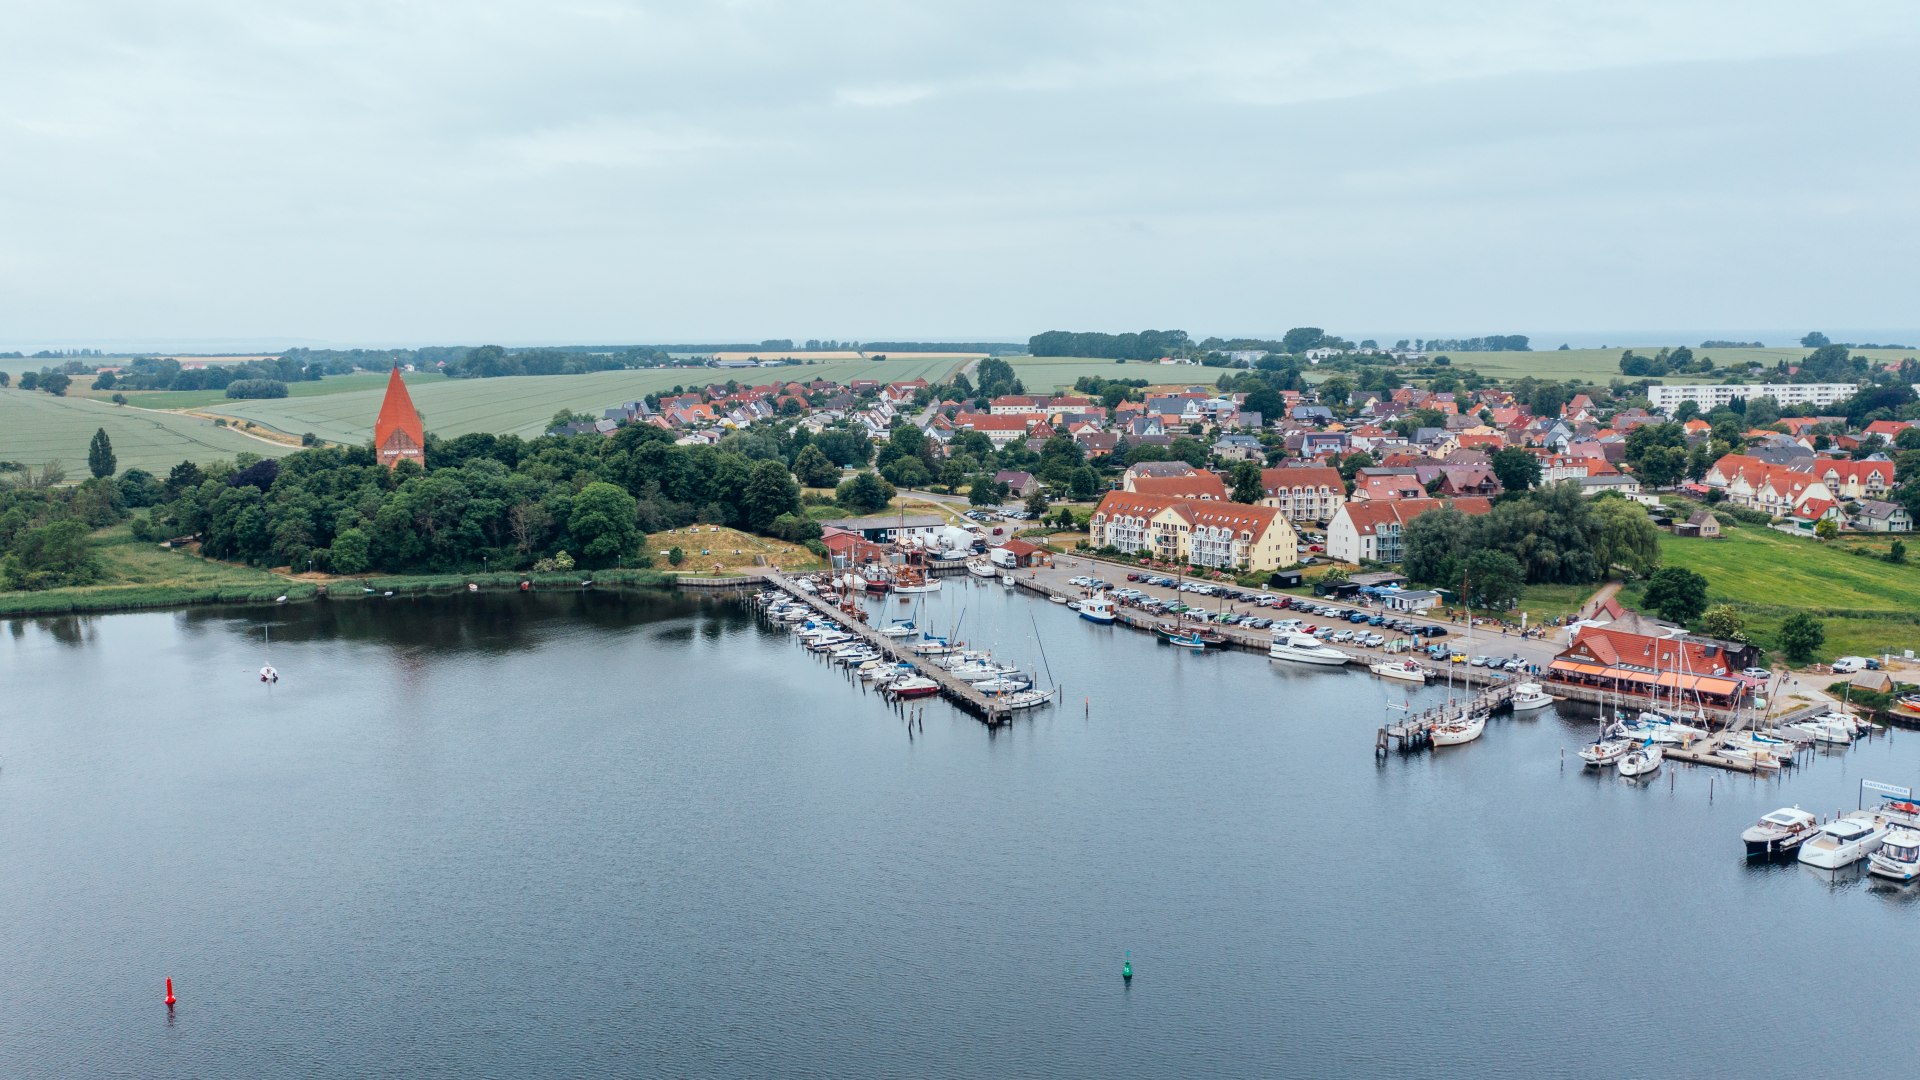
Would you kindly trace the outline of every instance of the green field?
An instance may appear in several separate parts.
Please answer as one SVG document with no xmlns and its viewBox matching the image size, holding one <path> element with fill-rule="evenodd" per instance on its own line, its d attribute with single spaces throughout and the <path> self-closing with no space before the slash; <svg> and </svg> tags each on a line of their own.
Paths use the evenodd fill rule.
<svg viewBox="0 0 1920 1080">
<path fill-rule="evenodd" d="M 65 466 L 70 480 L 86 479 L 88 444 L 97 429 L 105 428 L 112 443 L 120 470 L 139 468 L 161 475 L 183 460 L 209 461 L 230 458 L 246 450 L 265 456 L 279 456 L 293 449 L 261 441 L 195 417 L 115 406 L 86 398 L 56 397 L 39 391 L 0 390 L 0 460 L 20 461 L 36 467 L 56 458 Z"/>
<path fill-rule="evenodd" d="M 1455 368 L 1473 368 L 1486 375 L 1509 381 L 1526 376 L 1563 381 L 1573 379 L 1606 385 L 1611 379 L 1620 378 L 1619 357 L 1628 347 L 1640 355 L 1655 355 L 1662 345 L 1623 345 L 1607 349 L 1581 349 L 1523 352 L 1446 352 Z M 1719 368 L 1736 361 L 1771 366 L 1783 359 L 1793 363 L 1805 357 L 1810 350 L 1798 346 L 1782 348 L 1694 350 L 1712 357 Z M 1858 354 L 1880 362 L 1893 361 L 1916 354 L 1910 351 L 1868 350 Z M 1663 377 L 1663 383 L 1684 384 L 1717 381 L 1723 376 L 1688 375 Z"/>
<path fill-rule="evenodd" d="M 93 542 L 104 574 L 100 584 L 32 592 L 0 593 L 0 614 L 111 610 L 218 601 L 265 601 L 284 594 L 298 598 L 311 595 L 314 588 L 265 571 L 208 560 L 190 553 L 132 539 L 129 526 L 121 525 L 95 532 Z"/>
<path fill-rule="evenodd" d="M 1075 381 L 1084 376 L 1096 376 L 1106 379 L 1145 379 L 1152 385 L 1215 384 L 1222 374 L 1233 369 L 1204 367 L 1196 365 L 1163 365 L 1139 361 L 1129 362 L 1099 358 L 1018 356 L 1005 357 L 1026 389 L 1036 394 L 1071 388 Z"/>
<path fill-rule="evenodd" d="M 432 381 L 409 389 L 429 431 L 448 437 L 477 432 L 535 437 L 543 433 L 554 414 L 564 408 L 597 416 L 606 408 L 676 386 L 697 386 L 736 380 L 746 384 L 827 379 L 844 383 L 859 378 L 876 378 L 891 382 L 924 377 L 934 382 L 965 363 L 949 356 L 896 361 L 840 361 L 766 369 L 709 369 L 626 370 L 577 375 L 532 376 Z M 281 399 L 227 402 L 218 407 L 219 414 L 244 418 L 294 436 L 309 432 L 333 442 L 357 443 L 369 440 L 384 390 L 374 389 Z"/>
<path fill-rule="evenodd" d="M 109 399 L 116 392 L 123 393 L 130 405 L 151 409 L 194 409 L 223 405 L 229 401 L 224 390 L 184 391 L 139 391 L 93 390 L 90 385 L 82 390 L 77 383 L 68 395 Z M 388 373 L 361 372 L 348 375 L 330 376 L 317 381 L 288 383 L 290 397 L 309 397 L 372 389 L 383 389 L 388 379 Z M 446 377 L 436 372 L 416 372 L 404 376 L 410 388 L 427 382 L 444 381 Z"/>
<path fill-rule="evenodd" d="M 1761 645 L 1771 647 L 1780 623 L 1795 612 L 1805 611 L 1823 620 L 1828 640 L 1820 659 L 1851 653 L 1869 655 L 1920 647 L 1920 566 L 1912 562 L 1898 565 L 1846 552 L 1839 546 L 1791 536 L 1760 526 L 1729 527 L 1719 540 L 1679 538 L 1663 534 L 1661 542 L 1662 565 L 1691 568 L 1707 577 L 1711 603 L 1730 602 L 1747 614 L 1750 635 Z M 1630 588 L 1622 593 L 1629 605 L 1638 597 L 1638 588 Z"/>
</svg>

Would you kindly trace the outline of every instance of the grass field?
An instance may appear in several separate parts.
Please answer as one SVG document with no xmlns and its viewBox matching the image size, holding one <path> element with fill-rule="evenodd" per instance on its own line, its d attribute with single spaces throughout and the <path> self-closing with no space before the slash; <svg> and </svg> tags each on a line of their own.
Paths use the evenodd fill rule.
<svg viewBox="0 0 1920 1080">
<path fill-rule="evenodd" d="M 1746 615 L 1750 637 L 1771 649 L 1780 624 L 1794 612 L 1806 611 L 1824 622 L 1828 640 L 1818 657 L 1823 660 L 1846 654 L 1870 655 L 1920 647 L 1920 564 L 1893 564 L 1871 557 L 1849 554 L 1836 545 L 1789 536 L 1761 526 L 1728 527 L 1720 540 L 1661 537 L 1662 565 L 1687 567 L 1708 579 L 1710 603 L 1732 603 Z M 1639 598 L 1639 587 L 1622 591 L 1629 606 Z"/>
<path fill-rule="evenodd" d="M 1144 362 L 1126 362 L 1099 358 L 1018 356 L 1006 358 L 1027 390 L 1033 393 L 1044 393 L 1070 388 L 1078 378 L 1091 375 L 1107 379 L 1146 379 L 1153 385 L 1215 384 L 1222 373 L 1233 369 L 1203 367 L 1196 365 L 1161 365 Z"/>
<path fill-rule="evenodd" d="M 1577 379 L 1603 385 L 1621 376 L 1618 365 L 1621 353 L 1630 347 L 1640 355 L 1656 355 L 1661 345 L 1624 345 L 1607 349 L 1572 349 L 1565 351 L 1446 353 L 1456 368 L 1473 368 L 1485 375 L 1511 380 L 1526 376 L 1557 380 Z M 1717 366 L 1724 367 L 1733 362 L 1772 365 L 1783 359 L 1794 363 L 1811 351 L 1797 346 L 1788 348 L 1694 350 L 1712 356 Z M 1869 350 L 1859 354 L 1881 362 L 1917 355 L 1911 351 Z M 1664 382 L 1675 384 L 1717 381 L 1721 376 L 1688 375 L 1663 377 Z"/>
<path fill-rule="evenodd" d="M 428 430 L 447 438 L 476 431 L 532 437 L 542 434 L 554 414 L 562 408 L 599 415 L 603 409 L 678 385 L 695 386 L 737 380 L 745 384 L 823 379 L 847 382 L 857 378 L 877 378 L 887 381 L 943 378 L 966 361 L 941 357 L 886 362 L 852 361 L 746 370 L 695 369 L 631 370 L 575 375 L 536 376 L 432 381 L 409 389 Z M 383 391 L 372 389 L 284 399 L 224 402 L 216 408 L 221 415 L 245 418 L 294 436 L 310 431 L 329 442 L 358 443 L 370 439 Z"/>
<path fill-rule="evenodd" d="M 92 539 L 105 574 L 102 583 L 89 586 L 48 590 L 32 593 L 0 593 L 0 615 L 21 612 L 95 611 L 222 601 L 261 601 L 284 595 L 300 598 L 312 595 L 313 587 L 261 570 L 203 559 L 196 555 L 132 539 L 129 526 L 120 525 L 96 532 Z"/>
<path fill-rule="evenodd" d="M 193 417 L 116 406 L 87 398 L 55 397 L 40 391 L 0 390 L 0 460 L 21 461 L 37 467 L 54 458 L 63 463 L 71 480 L 86 478 L 88 444 L 97 429 L 105 428 L 112 443 L 119 469 L 140 468 L 161 475 L 183 460 L 207 461 L 232 458 L 238 452 L 249 451 L 266 456 L 279 456 L 293 449 L 266 443 Z"/>
</svg>

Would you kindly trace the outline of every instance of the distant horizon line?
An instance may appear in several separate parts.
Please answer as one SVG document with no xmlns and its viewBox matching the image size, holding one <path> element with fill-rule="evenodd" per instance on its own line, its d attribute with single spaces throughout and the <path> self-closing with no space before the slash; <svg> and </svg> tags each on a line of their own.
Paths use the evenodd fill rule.
<svg viewBox="0 0 1920 1080">
<path fill-rule="evenodd" d="M 113 356 L 152 353 L 193 353 L 199 355 L 238 355 L 280 353 L 295 348 L 335 350 L 413 350 L 422 348 L 497 345 L 507 348 L 656 348 L 669 345 L 706 344 L 758 348 L 751 340 L 687 335 L 671 338 L 655 334 L 655 340 L 606 340 L 543 338 L 499 338 L 464 341 L 440 339 L 376 339 L 357 341 L 288 335 L 283 337 L 159 337 L 76 339 L 30 339 L 24 342 L 0 344 L 0 352 L 20 351 L 27 360 L 38 351 L 96 349 Z M 1798 348 L 1808 330 L 1750 329 L 1740 330 L 1667 329 L 1550 331 L 1524 333 L 1535 352 L 1557 351 L 1563 343 L 1573 349 L 1699 346 L 1702 340 L 1761 341 L 1768 348 Z M 1819 330 L 1834 342 L 1895 342 L 1920 347 L 1920 328 L 1843 328 Z M 1332 327 L 1329 332 L 1352 339 L 1387 342 L 1488 336 L 1502 331 L 1415 333 L 1403 331 L 1352 331 Z M 1033 335 L 948 335 L 877 335 L 871 340 L 892 342 L 1021 344 Z M 1196 338 L 1279 340 L 1282 332 L 1207 333 Z M 1071 332 L 1124 333 L 1133 331 L 1076 329 Z M 862 342 L 862 339 L 825 339 L 810 339 Z"/>
</svg>

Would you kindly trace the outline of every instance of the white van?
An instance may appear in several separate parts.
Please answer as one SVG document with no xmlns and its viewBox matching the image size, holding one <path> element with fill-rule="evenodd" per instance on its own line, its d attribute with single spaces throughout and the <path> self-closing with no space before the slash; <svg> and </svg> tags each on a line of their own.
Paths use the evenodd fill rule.
<svg viewBox="0 0 1920 1080">
<path fill-rule="evenodd" d="M 1858 672 L 1867 668 L 1867 661 L 1864 657 L 1854 656 L 1846 656 L 1836 659 L 1830 669 L 1835 673 L 1848 674 Z"/>
</svg>

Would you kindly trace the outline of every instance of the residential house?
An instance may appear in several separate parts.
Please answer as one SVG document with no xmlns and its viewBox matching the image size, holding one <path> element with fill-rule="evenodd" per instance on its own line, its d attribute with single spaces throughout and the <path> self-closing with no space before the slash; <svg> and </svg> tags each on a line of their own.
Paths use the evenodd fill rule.
<svg viewBox="0 0 1920 1080">
<path fill-rule="evenodd" d="M 1218 501 L 1199 501 L 1127 492 L 1109 492 L 1090 518 L 1090 541 L 1094 547 L 1111 547 L 1130 554 L 1145 553 L 1155 558 L 1217 569 L 1272 570 L 1297 563 L 1297 535 L 1290 524 L 1273 508 Z"/>
<path fill-rule="evenodd" d="M 1265 458 L 1265 452 L 1258 438 L 1241 434 L 1230 434 L 1223 436 L 1214 443 L 1212 450 L 1215 456 L 1224 461 L 1245 461 L 1262 462 Z"/>
<path fill-rule="evenodd" d="M 1486 498 L 1473 497 L 1448 500 L 1434 499 L 1398 499 L 1345 503 L 1329 523 L 1327 530 L 1327 555 L 1336 560 L 1356 564 L 1366 561 L 1397 563 L 1403 557 L 1402 535 L 1407 524 L 1422 514 L 1448 506 L 1474 516 L 1488 512 L 1492 506 Z"/>
<path fill-rule="evenodd" d="M 956 418 L 956 428 L 977 431 L 987 436 L 997 448 L 1026 438 L 1030 427 L 1037 423 L 1039 417 L 1038 413 L 996 415 L 977 413 L 960 413 Z"/>
<path fill-rule="evenodd" d="M 995 474 L 994 482 L 1006 485 L 1011 497 L 1023 500 L 1044 489 L 1044 485 L 1030 473 L 1024 471 L 1002 470 Z"/>
<path fill-rule="evenodd" d="M 1229 495 L 1220 475 L 1210 472 L 1195 472 L 1184 476 L 1146 476 L 1136 477 L 1126 482 L 1126 491 L 1139 494 L 1198 501 L 1225 501 Z"/>
<path fill-rule="evenodd" d="M 1331 519 L 1346 500 L 1346 487 L 1338 469 L 1328 466 L 1294 466 L 1262 470 L 1261 478 L 1266 495 L 1260 504 L 1276 508 L 1288 521 L 1322 523 Z"/>
<path fill-rule="evenodd" d="M 1864 500 L 1859 503 L 1859 510 L 1854 519 L 1854 526 L 1863 531 L 1873 532 L 1900 533 L 1912 531 L 1913 521 L 1904 506 L 1894 502 L 1878 500 Z"/>
<path fill-rule="evenodd" d="M 1673 533 L 1677 536 L 1713 539 L 1722 537 L 1722 529 L 1717 518 L 1709 510 L 1695 510 L 1684 522 L 1676 523 L 1673 527 Z"/>
</svg>

